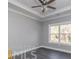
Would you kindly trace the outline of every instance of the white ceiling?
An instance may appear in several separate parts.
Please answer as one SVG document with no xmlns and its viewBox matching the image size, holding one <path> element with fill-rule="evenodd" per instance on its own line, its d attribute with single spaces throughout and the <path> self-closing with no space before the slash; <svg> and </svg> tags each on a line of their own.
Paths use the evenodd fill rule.
<svg viewBox="0 0 79 59">
<path fill-rule="evenodd" d="M 45 17 L 49 16 L 54 15 L 60 12 L 60 13 L 65 11 L 69 11 L 71 8 L 70 9 L 71 4 L 71 0 L 57 0 L 53 3 L 49 4 L 52 6 L 56 7 L 56 10 L 48 9 L 47 10 L 45 14 L 46 15 L 42 15 L 41 10 L 41 8 L 30 8 L 33 6 L 40 5 L 39 1 L 37 0 L 9 0 L 9 4 L 10 3 L 19 7 L 20 7 L 25 10 L 39 17 Z"/>
</svg>

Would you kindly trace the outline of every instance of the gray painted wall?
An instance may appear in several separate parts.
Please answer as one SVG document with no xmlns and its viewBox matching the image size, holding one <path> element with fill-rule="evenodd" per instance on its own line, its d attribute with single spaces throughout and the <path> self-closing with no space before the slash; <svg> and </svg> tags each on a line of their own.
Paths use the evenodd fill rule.
<svg viewBox="0 0 79 59">
<path fill-rule="evenodd" d="M 8 30 L 9 28 L 8 33 L 8 47 L 11 48 L 12 48 L 13 52 L 17 52 L 22 51 L 27 49 L 32 48 L 39 46 L 40 41 L 39 40 L 41 39 L 40 35 L 41 37 L 40 33 L 41 35 L 41 23 L 37 21 L 31 19 L 22 15 L 9 11 L 8 16 L 9 19 L 8 22 L 9 27 Z"/>
<path fill-rule="evenodd" d="M 57 44 L 53 43 L 49 43 L 48 40 L 49 40 L 48 37 L 49 39 L 48 34 L 48 25 L 51 24 L 59 23 L 64 22 L 70 22 L 71 21 L 71 17 L 69 16 L 65 16 L 67 17 L 64 17 L 52 20 L 44 22 L 43 25 L 43 34 L 41 44 L 41 46 L 46 46 L 51 48 L 55 48 L 60 50 L 71 51 L 71 47 L 68 45 Z"/>
<path fill-rule="evenodd" d="M 70 49 L 71 51 L 70 46 L 66 45 L 61 45 L 52 43 L 52 44 L 48 42 L 49 38 L 48 40 L 48 25 L 51 24 L 62 22 L 64 22 L 69 21 L 69 23 L 71 19 L 70 16 L 68 16 L 56 19 L 44 22 L 39 22 L 35 20 L 33 20 L 29 18 L 19 14 L 9 11 L 9 15 L 8 16 L 9 20 L 8 21 L 9 28 L 8 35 L 9 35 L 8 39 L 9 37 L 8 42 L 8 46 L 10 49 L 11 47 L 13 51 L 16 52 L 22 51 L 27 49 L 34 48 L 40 46 L 45 46 L 58 49 L 70 51 Z"/>
</svg>

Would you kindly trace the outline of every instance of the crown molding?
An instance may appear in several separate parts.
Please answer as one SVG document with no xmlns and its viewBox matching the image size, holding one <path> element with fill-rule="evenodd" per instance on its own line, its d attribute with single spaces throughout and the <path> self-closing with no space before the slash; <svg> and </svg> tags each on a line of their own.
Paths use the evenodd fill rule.
<svg viewBox="0 0 79 59">
<path fill-rule="evenodd" d="M 51 18 L 41 20 L 42 22 L 51 20 L 55 20 L 59 18 L 68 17 L 66 16 L 71 16 L 71 14 L 69 12 L 68 14 L 64 14 L 56 17 L 49 17 Z"/>
<path fill-rule="evenodd" d="M 63 13 L 63 12 L 71 10 L 71 6 L 66 6 L 68 7 L 65 7 L 54 12 L 45 16 L 46 17 L 52 16 L 59 13 Z"/>
<path fill-rule="evenodd" d="M 31 19 L 41 21 L 39 20 L 38 19 L 38 18 L 33 17 L 23 13 L 10 8 L 8 8 L 8 11 L 13 12 L 17 14 L 18 14 L 22 15 Z"/>
<path fill-rule="evenodd" d="M 28 17 L 34 19 L 34 20 L 38 20 L 38 21 L 47 21 L 47 20 L 56 19 L 60 17 L 64 17 L 64 15 L 61 14 L 71 10 L 71 6 L 68 6 L 61 9 L 60 9 L 50 14 L 44 16 L 39 14 L 39 13 L 36 12 L 37 11 L 31 10 L 31 8 L 26 7 L 23 5 L 19 3 L 14 1 L 14 2 L 13 1 L 9 1 L 9 3 L 14 5 L 24 10 L 32 15 L 29 15 L 21 12 L 21 11 L 12 10 L 11 8 L 10 10 L 12 10 L 14 12 L 18 13 L 18 14 L 21 14 Z M 56 16 L 57 14 L 60 14 L 60 15 Z M 67 14 L 66 14 L 67 15 Z M 55 16 L 55 17 L 54 17 Z"/>
<path fill-rule="evenodd" d="M 8 3 L 12 4 L 25 10 L 28 12 L 30 12 L 32 14 L 36 15 L 38 17 L 42 17 L 40 14 L 33 10 L 30 9 L 32 8 L 29 8 L 26 6 L 15 1 L 9 1 Z"/>
<path fill-rule="evenodd" d="M 61 18 L 69 16 L 71 16 L 71 14 L 64 14 L 59 16 L 53 17 L 46 19 L 41 20 L 42 22 L 51 20 L 55 20 Z"/>
</svg>

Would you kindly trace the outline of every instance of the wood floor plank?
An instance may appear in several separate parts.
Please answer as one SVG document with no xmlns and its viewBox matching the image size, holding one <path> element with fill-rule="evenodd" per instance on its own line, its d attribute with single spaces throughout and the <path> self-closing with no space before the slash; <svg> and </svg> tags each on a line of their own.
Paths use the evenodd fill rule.
<svg viewBox="0 0 79 59">
<path fill-rule="evenodd" d="M 58 51 L 48 49 L 44 48 L 39 48 L 41 49 L 37 49 L 35 53 L 33 53 L 37 55 L 37 59 L 71 59 L 71 54 Z M 31 51 L 29 52 L 27 52 L 26 55 L 26 59 L 35 59 L 35 57 L 31 55 Z M 14 58 L 18 59 L 21 59 L 21 56 L 17 56 Z M 23 57 L 23 59 L 24 59 L 24 58 Z"/>
</svg>

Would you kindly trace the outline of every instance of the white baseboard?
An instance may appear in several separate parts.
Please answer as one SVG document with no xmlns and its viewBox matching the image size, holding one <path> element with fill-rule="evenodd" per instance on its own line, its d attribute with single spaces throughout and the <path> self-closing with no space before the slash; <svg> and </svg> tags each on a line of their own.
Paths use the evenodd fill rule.
<svg viewBox="0 0 79 59">
<path fill-rule="evenodd" d="M 69 51 L 61 49 L 51 47 L 45 46 L 38 46 L 40 47 L 35 47 L 30 49 L 26 49 L 26 50 L 14 53 L 13 56 L 20 55 L 27 52 L 38 49 L 39 48 L 45 48 L 53 50 L 56 50 L 62 52 L 71 53 L 71 51 Z"/>
<path fill-rule="evenodd" d="M 41 47 L 33 47 L 35 48 L 30 48 L 23 51 L 17 52 L 13 54 L 13 56 L 20 55 L 27 52 L 38 49 L 39 48 Z"/>
<path fill-rule="evenodd" d="M 71 51 L 69 51 L 61 49 L 51 47 L 45 46 L 40 46 L 41 49 L 41 47 L 53 50 L 57 50 L 58 51 L 67 53 L 71 53 Z"/>
</svg>

